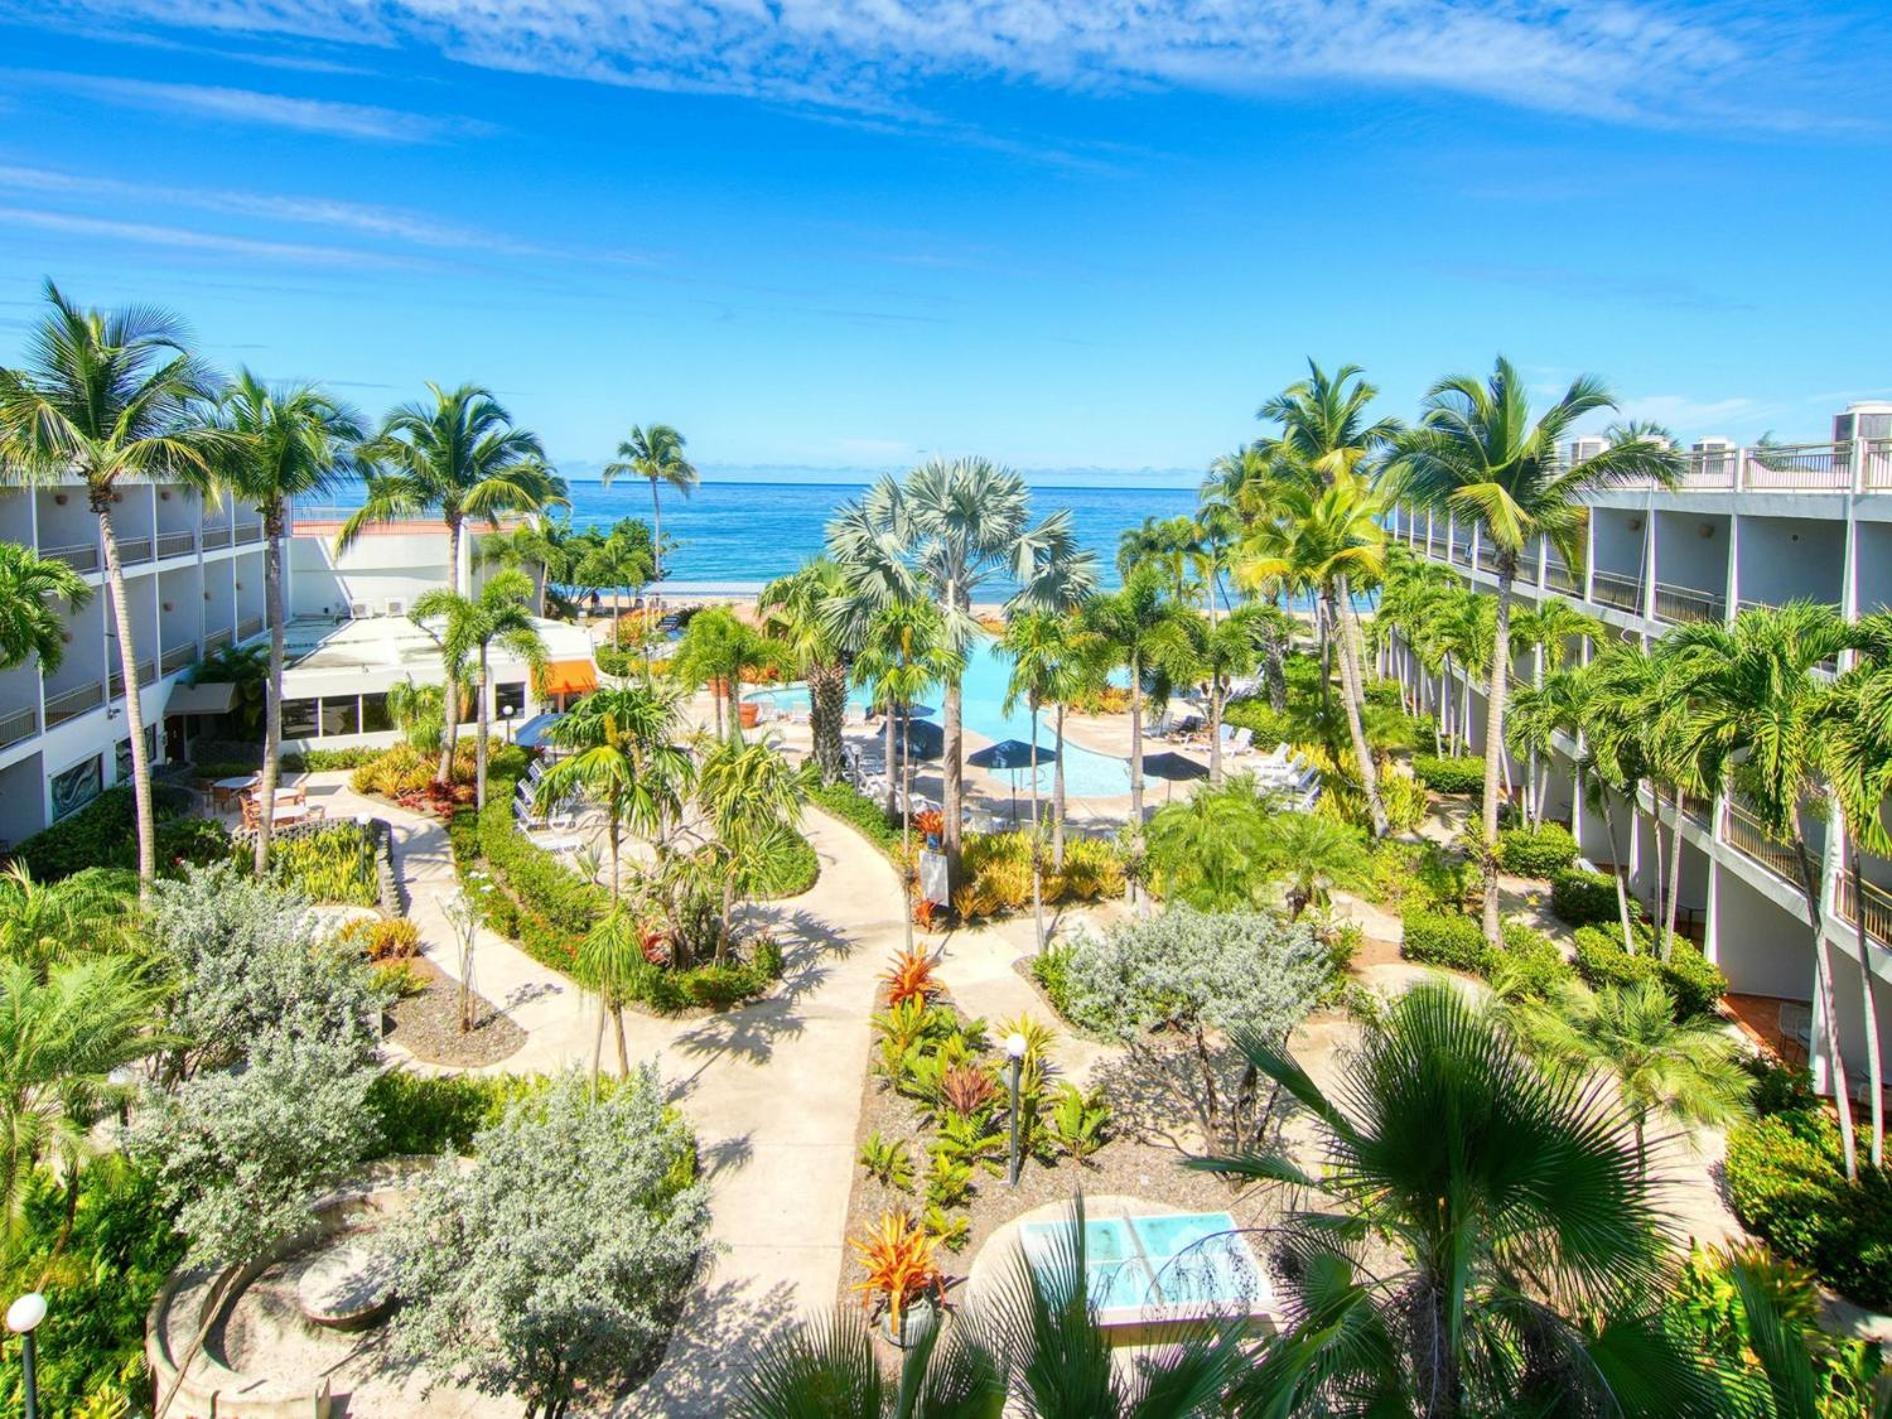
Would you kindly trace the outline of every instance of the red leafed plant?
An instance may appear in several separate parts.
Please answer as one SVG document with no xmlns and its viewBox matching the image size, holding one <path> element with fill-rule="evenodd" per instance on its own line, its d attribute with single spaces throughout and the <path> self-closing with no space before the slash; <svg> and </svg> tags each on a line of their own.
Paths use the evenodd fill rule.
<svg viewBox="0 0 1892 1419">
<path fill-rule="evenodd" d="M 966 1119 L 977 1114 L 989 1104 L 996 1094 L 996 1087 L 991 1078 L 985 1071 L 972 1064 L 961 1064 L 947 1069 L 940 1079 L 940 1101 L 949 1112 Z"/>
<path fill-rule="evenodd" d="M 926 898 L 916 898 L 913 907 L 914 923 L 923 930 L 929 931 L 938 929 L 943 923 L 947 912 L 943 905 Z"/>
<path fill-rule="evenodd" d="M 896 1006 L 910 999 L 918 998 L 924 1000 L 937 993 L 939 986 L 935 978 L 936 964 L 922 947 L 898 953 L 891 959 L 888 970 L 880 977 L 887 987 L 888 1004 Z"/>
<path fill-rule="evenodd" d="M 937 809 L 925 809 L 913 816 L 912 825 L 915 833 L 923 837 L 936 837 L 944 834 L 944 817 L 942 811 Z"/>
</svg>

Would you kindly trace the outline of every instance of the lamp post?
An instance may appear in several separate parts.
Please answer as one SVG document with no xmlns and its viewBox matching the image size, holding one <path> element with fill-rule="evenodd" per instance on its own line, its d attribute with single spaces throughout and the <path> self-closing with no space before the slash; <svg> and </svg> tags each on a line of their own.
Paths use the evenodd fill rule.
<svg viewBox="0 0 1892 1419">
<path fill-rule="evenodd" d="M 37 1419 L 36 1345 L 34 1332 L 47 1314 L 47 1303 L 43 1295 L 33 1291 L 12 1302 L 5 1315 L 6 1328 L 22 1337 L 22 1365 L 23 1371 L 24 1419 Z"/>
<path fill-rule="evenodd" d="M 515 706 L 509 704 L 502 707 L 500 711 L 505 737 L 505 742 L 509 747 L 512 742 L 512 730 Z"/>
<path fill-rule="evenodd" d="M 1010 1130 L 1008 1176 L 1008 1186 L 1016 1187 L 1020 1172 L 1020 1113 L 1019 1106 L 1022 1065 L 1028 1049 L 1028 1042 L 1023 1034 L 1015 1032 L 1006 1039 L 1005 1048 L 1009 1061 L 1008 1077 Z"/>
</svg>

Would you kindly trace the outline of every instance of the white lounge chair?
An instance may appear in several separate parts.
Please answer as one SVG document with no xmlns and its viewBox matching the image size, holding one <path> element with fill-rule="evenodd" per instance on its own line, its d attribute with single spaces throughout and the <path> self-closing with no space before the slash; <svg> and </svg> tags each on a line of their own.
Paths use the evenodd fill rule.
<svg viewBox="0 0 1892 1419">
<path fill-rule="evenodd" d="M 1229 737 L 1225 745 L 1226 752 L 1236 756 L 1245 755 L 1252 751 L 1253 730 L 1243 727 L 1235 730 Z"/>
</svg>

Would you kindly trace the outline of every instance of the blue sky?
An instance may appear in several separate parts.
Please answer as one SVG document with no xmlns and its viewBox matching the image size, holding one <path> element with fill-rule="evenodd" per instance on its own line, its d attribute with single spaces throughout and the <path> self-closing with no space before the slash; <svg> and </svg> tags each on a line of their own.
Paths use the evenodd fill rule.
<svg viewBox="0 0 1892 1419">
<path fill-rule="evenodd" d="M 875 468 L 934 452 L 978 451 L 1025 468 L 1194 469 L 1255 432 L 1254 407 L 1313 357 L 1365 364 L 1392 413 L 1410 413 L 1430 379 L 1511 355 L 1548 393 L 1579 370 L 1605 374 L 1632 412 L 1699 433 L 1817 438 L 1845 399 L 1892 394 L 1886 164 L 1892 109 L 1881 82 L 1892 25 L 1872 7 L 1509 0 L 625 0 L 0 0 L 0 362 L 13 357 L 46 275 L 89 304 L 159 301 L 188 315 L 207 354 L 279 378 L 321 378 L 373 415 L 434 381 L 488 384 L 573 472 L 604 458 L 630 421 L 675 422 L 705 464 Z"/>
</svg>

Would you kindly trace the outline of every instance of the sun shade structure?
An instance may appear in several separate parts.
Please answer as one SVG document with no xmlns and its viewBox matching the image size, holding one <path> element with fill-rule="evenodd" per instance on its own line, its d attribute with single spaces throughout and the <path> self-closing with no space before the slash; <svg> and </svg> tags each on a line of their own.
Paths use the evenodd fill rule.
<svg viewBox="0 0 1892 1419">
<path fill-rule="evenodd" d="M 1032 767 L 1033 749 L 1031 744 L 1017 739 L 1006 739 L 968 755 L 967 762 L 975 767 L 996 772 L 1014 772 L 1028 770 Z M 1036 748 L 1036 762 L 1041 767 L 1055 762 L 1058 757 L 1056 750 L 1041 745 Z"/>
<path fill-rule="evenodd" d="M 549 696 L 585 694 L 595 690 L 598 685 L 596 666 L 592 660 L 554 660 L 547 663 L 543 693 Z"/>
</svg>

